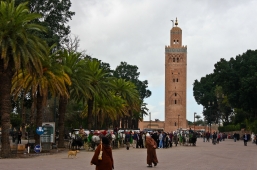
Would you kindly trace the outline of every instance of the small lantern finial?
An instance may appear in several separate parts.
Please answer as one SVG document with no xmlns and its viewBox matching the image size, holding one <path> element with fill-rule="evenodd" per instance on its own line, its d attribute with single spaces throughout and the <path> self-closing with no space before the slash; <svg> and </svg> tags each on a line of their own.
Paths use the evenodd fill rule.
<svg viewBox="0 0 257 170">
<path fill-rule="evenodd" d="M 177 16 L 176 18 L 175 25 L 177 26 L 178 25 Z"/>
</svg>

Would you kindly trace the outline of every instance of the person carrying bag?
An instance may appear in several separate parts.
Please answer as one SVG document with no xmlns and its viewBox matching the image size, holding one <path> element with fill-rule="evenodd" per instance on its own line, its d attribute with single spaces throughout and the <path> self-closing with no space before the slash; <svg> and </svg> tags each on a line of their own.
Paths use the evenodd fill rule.
<svg viewBox="0 0 257 170">
<path fill-rule="evenodd" d="M 102 137 L 102 139 L 101 143 L 96 149 L 91 161 L 91 165 L 95 165 L 96 166 L 96 170 L 110 170 L 114 169 L 114 163 L 112 155 L 112 150 L 110 146 L 110 142 L 108 138 L 106 137 Z"/>
<path fill-rule="evenodd" d="M 102 160 L 102 152 L 103 154 L 102 148 L 102 144 L 100 144 L 101 148 L 100 152 L 98 156 L 98 160 Z"/>
</svg>

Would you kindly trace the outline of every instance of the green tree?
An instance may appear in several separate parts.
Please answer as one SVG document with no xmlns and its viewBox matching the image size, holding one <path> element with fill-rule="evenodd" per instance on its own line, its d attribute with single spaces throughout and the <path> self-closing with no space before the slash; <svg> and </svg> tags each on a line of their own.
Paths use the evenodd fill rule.
<svg viewBox="0 0 257 170">
<path fill-rule="evenodd" d="M 257 68 L 257 50 L 248 50 L 241 55 L 238 55 L 234 58 L 232 58 L 228 61 L 222 59 L 213 66 L 215 66 L 214 73 L 202 77 L 200 81 L 195 80 L 194 85 L 194 97 L 198 104 L 202 104 L 205 109 L 203 113 L 206 119 L 209 123 L 213 122 L 218 123 L 220 118 L 225 125 L 231 123 L 238 124 L 247 125 L 255 128 L 255 123 L 254 121 L 257 117 L 257 107 L 255 103 L 257 102 L 256 96 L 257 94 L 257 76 L 256 72 Z M 207 102 L 215 102 L 210 106 Z"/>
<path fill-rule="evenodd" d="M 120 79 L 115 78 L 114 80 L 113 78 L 111 82 L 112 86 L 112 91 L 113 91 L 115 95 L 120 97 L 125 101 L 128 108 L 128 113 L 129 111 L 136 112 L 140 112 L 140 108 L 141 102 L 139 94 L 137 89 L 136 88 L 135 84 L 129 81 L 124 80 L 126 79 L 118 78 Z M 115 126 L 119 126 L 120 119 L 117 119 Z M 131 114 L 127 115 L 128 114 L 125 114 L 121 117 L 127 116 L 131 116 Z M 123 125 L 122 126 L 123 128 Z"/>
<path fill-rule="evenodd" d="M 55 59 L 55 61 L 59 61 L 58 63 L 62 66 L 65 73 L 70 77 L 71 81 L 71 85 L 70 87 L 67 83 L 66 89 L 67 87 L 68 93 L 71 97 L 73 99 L 79 103 L 82 99 L 86 98 L 88 94 L 86 92 L 89 85 L 86 76 L 86 71 L 85 67 L 86 63 L 84 59 L 81 57 L 81 53 L 70 51 L 64 49 L 59 51 L 57 57 L 59 57 Z M 60 95 L 59 104 L 59 120 L 58 124 L 59 132 L 59 136 L 58 147 L 64 147 L 64 131 L 65 117 L 66 109 L 68 102 L 68 95 Z"/>
<path fill-rule="evenodd" d="M 148 87 L 148 82 L 147 80 L 141 81 L 139 79 L 140 72 L 138 72 L 138 67 L 134 65 L 130 65 L 125 62 L 120 62 L 122 63 L 118 66 L 116 68 L 113 73 L 113 76 L 117 78 L 121 78 L 127 81 L 130 81 L 135 84 L 139 94 L 141 102 L 141 109 L 143 112 L 140 114 L 137 114 L 133 115 L 133 114 L 130 110 L 130 116 L 128 117 L 129 127 L 131 127 L 132 123 L 132 119 L 134 115 L 135 117 L 133 118 L 137 120 L 135 121 L 138 125 L 138 120 L 143 117 L 143 115 L 141 115 L 146 113 L 145 110 L 149 110 L 146 107 L 146 103 L 144 103 L 144 99 L 150 97 L 151 95 L 151 91 L 147 89 Z"/>
<path fill-rule="evenodd" d="M 248 50 L 241 55 L 237 55 L 235 58 L 232 58 L 228 61 L 223 59 L 216 64 L 215 65 L 214 72 L 216 76 L 217 84 L 222 87 L 222 89 L 227 97 L 228 102 L 232 108 L 242 109 L 249 114 L 249 118 L 253 120 L 257 118 L 257 107 L 255 103 L 257 102 L 256 96 L 257 94 L 257 90 L 256 86 L 257 82 L 257 76 L 256 72 L 257 66 L 257 50 Z"/>
<path fill-rule="evenodd" d="M 85 93 L 88 94 L 85 96 L 88 96 L 87 101 L 88 109 L 87 113 L 88 117 L 88 129 L 92 129 L 92 124 L 93 120 L 92 118 L 94 103 L 96 96 L 108 99 L 108 98 L 110 95 L 110 88 L 109 77 L 107 77 L 107 72 L 100 68 L 100 62 L 94 59 L 92 60 L 88 60 L 86 63 L 85 67 L 86 71 L 86 75 L 88 83 L 87 84 L 89 85 Z"/>
<path fill-rule="evenodd" d="M 200 115 L 196 115 L 195 117 L 197 120 L 198 122 L 201 117 Z"/>
<path fill-rule="evenodd" d="M 19 115 L 15 113 L 11 113 L 10 119 L 11 125 L 12 123 L 12 128 L 16 128 L 17 131 L 21 125 L 22 121 L 20 116 Z"/>
<path fill-rule="evenodd" d="M 44 41 L 43 41 L 33 34 L 31 34 L 31 31 L 42 31 L 46 30 L 41 26 L 30 22 L 40 17 L 40 14 L 30 13 L 27 7 L 27 3 L 23 3 L 15 7 L 15 1 L 13 0 L 11 1 L 1 1 L 0 8 L 0 83 L 0 109 L 2 132 L 2 136 L 1 140 L 2 144 L 1 155 L 4 158 L 10 157 L 11 153 L 9 141 L 9 136 L 11 105 L 11 91 L 12 83 L 11 81 L 14 73 L 20 69 L 24 69 L 26 68 L 30 71 L 38 72 L 40 75 L 43 72 L 40 58 L 41 59 L 45 58 L 47 51 L 47 47 Z"/>
<path fill-rule="evenodd" d="M 117 96 L 113 94 L 110 95 L 108 99 L 104 98 L 100 98 L 96 96 L 95 101 L 94 109 L 93 112 L 95 119 L 95 123 L 97 124 L 94 126 L 98 129 L 108 129 L 113 123 L 116 120 L 121 116 L 122 116 L 127 113 L 127 104 L 125 100 L 124 100 L 119 96 Z"/>
<path fill-rule="evenodd" d="M 117 78 L 121 78 L 131 82 L 135 84 L 142 100 L 151 96 L 151 91 L 147 89 L 148 87 L 148 82 L 147 80 L 141 81 L 139 79 L 140 72 L 138 72 L 138 67 L 134 65 L 130 65 L 125 62 L 120 62 L 122 63 L 118 66 L 116 68 L 114 71 L 113 76 Z"/>
<path fill-rule="evenodd" d="M 55 62 L 53 62 L 53 60 L 55 61 L 55 57 L 53 57 L 57 54 L 54 54 L 49 56 L 48 60 L 43 61 L 43 73 L 42 75 L 34 74 L 29 73 L 31 72 L 26 72 L 26 70 L 20 70 L 13 78 L 13 86 L 12 93 L 16 95 L 18 95 L 20 91 L 24 90 L 26 94 L 29 90 L 36 99 L 37 104 L 36 125 L 37 127 L 42 126 L 43 118 L 42 120 L 43 113 L 47 103 L 48 94 L 50 93 L 53 96 L 57 96 L 55 95 L 60 94 L 62 96 L 69 96 L 66 86 L 72 85 L 69 76 L 65 73 L 60 65 Z M 35 137 L 35 143 L 39 144 L 40 142 L 40 136 L 36 134 Z"/>
<path fill-rule="evenodd" d="M 41 25 L 47 28 L 47 32 L 41 33 L 36 33 L 37 35 L 46 41 L 49 46 L 56 44 L 58 48 L 64 42 L 68 41 L 68 36 L 70 33 L 70 27 L 67 23 L 71 20 L 73 15 L 75 15 L 75 12 L 70 11 L 71 3 L 71 1 L 69 0 L 29 0 L 29 7 L 31 12 L 34 13 L 38 13 L 42 15 L 41 19 L 35 20 L 33 22 Z M 28 0 L 16 0 L 16 3 L 19 4 L 23 2 L 25 2 Z"/>
<path fill-rule="evenodd" d="M 217 110 L 217 100 L 215 94 L 215 89 L 216 85 L 214 79 L 214 74 L 209 74 L 204 77 L 202 77 L 200 81 L 196 80 L 195 81 L 193 85 L 193 94 L 195 99 L 197 103 L 203 105 L 204 109 L 203 112 L 203 116 L 204 114 L 205 118 L 209 124 L 215 122 L 213 123 L 217 123 L 218 122 L 217 117 L 218 119 Z"/>
</svg>

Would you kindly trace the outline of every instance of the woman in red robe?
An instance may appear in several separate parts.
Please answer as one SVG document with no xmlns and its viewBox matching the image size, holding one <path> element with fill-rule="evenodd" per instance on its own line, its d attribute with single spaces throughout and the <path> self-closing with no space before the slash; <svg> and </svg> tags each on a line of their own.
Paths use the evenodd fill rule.
<svg viewBox="0 0 257 170">
<path fill-rule="evenodd" d="M 148 132 L 146 135 L 146 139 L 147 155 L 147 162 L 148 166 L 146 167 L 152 167 L 152 164 L 154 164 L 154 166 L 157 166 L 158 161 L 156 153 L 156 149 L 157 145 L 155 141 L 150 135 Z"/>
<path fill-rule="evenodd" d="M 101 144 L 99 144 L 95 151 L 94 155 L 91 161 L 91 165 L 96 165 L 96 170 L 110 170 L 114 169 L 114 164 L 112 154 L 112 150 L 110 146 L 110 142 L 108 138 L 106 137 L 102 137 L 102 139 Z M 98 157 L 101 150 L 101 145 L 102 147 L 102 160 L 99 160 Z"/>
</svg>

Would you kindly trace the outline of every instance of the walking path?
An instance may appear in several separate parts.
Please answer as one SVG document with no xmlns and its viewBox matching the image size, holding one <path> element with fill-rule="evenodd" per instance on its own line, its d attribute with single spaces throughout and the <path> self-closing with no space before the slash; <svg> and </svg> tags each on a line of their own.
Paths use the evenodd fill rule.
<svg viewBox="0 0 257 170">
<path fill-rule="evenodd" d="M 157 166 L 149 169 L 170 170 L 170 169 L 185 170 L 253 170 L 257 169 L 257 146 L 248 141 L 248 146 L 245 147 L 242 140 L 235 142 L 231 139 L 227 139 L 218 144 L 214 145 L 207 142 L 203 142 L 201 138 L 198 138 L 196 146 L 179 146 L 166 149 L 157 149 L 157 155 L 159 162 Z M 92 152 L 81 150 L 74 159 L 68 158 L 67 150 L 65 150 L 54 154 L 49 155 L 31 156 L 28 158 L 0 159 L 0 170 L 33 170 L 35 169 L 40 170 L 95 170 L 95 166 L 89 164 L 94 152 Z M 130 150 L 126 150 L 125 148 L 113 149 L 114 165 L 115 170 L 139 170 L 148 169 L 146 162 L 146 149 L 134 148 L 130 148 Z"/>
</svg>

